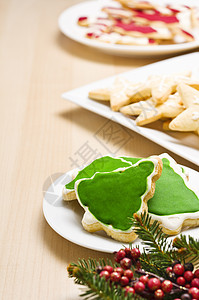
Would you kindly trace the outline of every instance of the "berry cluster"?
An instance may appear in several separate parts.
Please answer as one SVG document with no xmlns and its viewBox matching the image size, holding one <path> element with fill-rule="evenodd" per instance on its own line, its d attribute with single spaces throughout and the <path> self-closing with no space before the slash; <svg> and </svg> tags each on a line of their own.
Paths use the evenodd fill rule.
<svg viewBox="0 0 199 300">
<path fill-rule="evenodd" d="M 193 266 L 190 262 L 183 265 L 178 261 L 174 261 L 171 267 L 167 267 L 166 271 L 168 278 L 166 279 L 145 271 L 141 269 L 140 259 L 140 252 L 138 248 L 124 248 L 115 253 L 115 261 L 119 266 L 114 268 L 109 265 L 103 267 L 99 266 L 96 270 L 100 277 L 105 277 L 105 279 L 110 281 L 112 284 L 119 285 L 125 290 L 125 294 L 138 294 L 147 299 L 165 299 L 167 295 L 172 297 L 172 299 L 179 300 L 188 300 L 190 299 L 199 300 L 199 269 L 193 272 Z M 175 297 L 176 293 L 180 298 Z"/>
<path fill-rule="evenodd" d="M 184 287 L 184 289 L 185 293 L 183 293 L 180 299 L 184 300 L 195 299 L 199 299 L 199 269 L 195 270 L 195 272 L 193 272 L 194 267 L 192 263 L 186 263 L 183 265 L 179 260 L 178 262 L 177 260 L 173 262 L 172 266 L 167 268 L 166 271 L 170 280 L 180 286 L 181 288 Z M 178 299 L 177 297 L 176 300 Z"/>
</svg>

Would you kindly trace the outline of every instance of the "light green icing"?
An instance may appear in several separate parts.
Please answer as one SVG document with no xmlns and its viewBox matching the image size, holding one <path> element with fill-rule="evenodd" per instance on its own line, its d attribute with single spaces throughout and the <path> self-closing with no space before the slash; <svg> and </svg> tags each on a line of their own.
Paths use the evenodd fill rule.
<svg viewBox="0 0 199 300">
<path fill-rule="evenodd" d="M 148 209 L 150 213 L 162 216 L 166 215 L 170 215 L 187 213 L 191 213 L 199 211 L 199 199 L 195 193 L 190 189 L 186 185 L 183 179 L 180 175 L 176 173 L 170 165 L 170 161 L 163 157 L 163 168 L 161 176 L 156 183 L 156 187 L 154 196 L 148 201 Z"/>
<path fill-rule="evenodd" d="M 90 178 L 97 172 L 107 172 L 116 170 L 119 168 L 127 167 L 131 165 L 131 163 L 129 162 L 124 161 L 119 158 L 115 158 L 110 156 L 105 156 L 95 160 L 90 164 L 78 173 L 74 180 L 65 185 L 66 189 L 68 189 L 73 190 L 76 181 L 84 178 Z"/>
<path fill-rule="evenodd" d="M 148 159 L 128 168 L 123 171 L 118 171 L 106 173 L 97 173 L 90 179 L 84 179 L 78 182 L 76 191 L 80 202 L 84 207 L 88 207 L 88 210 L 94 215 L 97 220 L 106 225 L 111 225 L 115 228 L 123 231 L 128 230 L 132 226 L 130 220 L 135 212 L 136 212 L 141 208 L 142 202 L 142 197 L 148 188 L 148 182 L 147 178 L 151 175 L 154 170 L 154 163 Z"/>
</svg>

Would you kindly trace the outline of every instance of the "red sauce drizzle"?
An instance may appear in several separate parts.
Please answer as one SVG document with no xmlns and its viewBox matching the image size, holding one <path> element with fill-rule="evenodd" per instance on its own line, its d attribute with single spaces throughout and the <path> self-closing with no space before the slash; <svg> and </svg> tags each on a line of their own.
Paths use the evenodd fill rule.
<svg viewBox="0 0 199 300">
<path fill-rule="evenodd" d="M 87 17 L 83 16 L 84 17 L 79 17 L 78 21 L 80 22 L 88 19 Z"/>
<path fill-rule="evenodd" d="M 117 27 L 119 27 L 125 30 L 126 31 L 135 31 L 140 32 L 145 34 L 150 33 L 157 32 L 156 30 L 149 26 L 143 26 L 135 25 L 135 23 L 133 22 L 127 24 L 120 21 L 116 21 L 118 22 L 114 25 Z"/>
<path fill-rule="evenodd" d="M 166 7 L 172 12 L 175 14 L 180 12 L 181 11 L 173 8 L 168 5 Z"/>
<path fill-rule="evenodd" d="M 176 16 L 166 16 L 155 13 L 153 14 L 148 14 L 141 12 L 137 13 L 136 13 L 135 17 L 143 18 L 148 20 L 151 21 L 158 21 L 163 22 L 167 24 L 174 23 L 178 23 L 179 21 Z"/>
<path fill-rule="evenodd" d="M 93 32 L 90 32 L 85 35 L 89 38 L 98 38 L 101 36 Z"/>
<path fill-rule="evenodd" d="M 190 33 L 182 29 L 181 30 L 182 32 L 187 35 L 193 38 L 195 37 Z"/>
<path fill-rule="evenodd" d="M 147 40 L 149 41 L 149 44 L 154 44 L 155 42 L 155 40 L 151 39 Z"/>
</svg>

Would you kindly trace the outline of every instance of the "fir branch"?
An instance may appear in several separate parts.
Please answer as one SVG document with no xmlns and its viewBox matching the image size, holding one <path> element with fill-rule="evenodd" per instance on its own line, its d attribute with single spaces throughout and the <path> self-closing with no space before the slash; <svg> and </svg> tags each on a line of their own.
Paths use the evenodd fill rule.
<svg viewBox="0 0 199 300">
<path fill-rule="evenodd" d="M 172 250 L 172 242 L 168 242 L 169 235 L 165 234 L 162 230 L 157 220 L 152 222 L 152 218 L 146 213 L 144 213 L 139 216 L 136 214 L 134 214 L 134 218 L 132 219 L 132 223 L 134 227 L 135 232 L 142 241 L 145 246 L 144 248 L 144 252 L 141 258 L 141 265 L 144 263 L 146 268 L 153 266 L 153 267 L 158 273 L 162 273 L 162 270 L 169 266 L 175 258 L 175 251 Z M 146 266 L 150 260 L 150 264 L 148 267 Z"/>
<path fill-rule="evenodd" d="M 70 278 L 75 277 L 75 283 L 82 285 L 87 286 L 86 291 L 79 296 L 84 297 L 85 300 L 87 299 L 98 300 L 96 299 L 113 300 L 128 300 L 132 299 L 132 295 L 125 296 L 125 293 L 121 286 L 117 286 L 113 284 L 110 284 L 110 282 L 105 280 L 105 278 L 99 276 L 95 270 L 99 263 L 94 260 L 90 259 L 87 261 L 83 259 L 79 260 L 78 264 L 70 264 L 67 269 Z M 140 300 L 145 299 L 138 295 L 134 295 L 134 299 Z M 103 267 L 107 264 L 102 258 L 101 262 Z M 110 264 L 110 261 L 107 262 Z"/>
<path fill-rule="evenodd" d="M 197 238 L 196 240 L 192 237 L 190 236 L 186 237 L 186 236 L 181 234 L 180 237 L 175 238 L 173 241 L 173 247 L 177 248 L 178 249 L 176 253 L 177 253 L 177 255 L 178 259 L 195 263 L 195 267 L 198 267 L 199 265 L 198 259 L 199 257 L 199 241 Z"/>
</svg>

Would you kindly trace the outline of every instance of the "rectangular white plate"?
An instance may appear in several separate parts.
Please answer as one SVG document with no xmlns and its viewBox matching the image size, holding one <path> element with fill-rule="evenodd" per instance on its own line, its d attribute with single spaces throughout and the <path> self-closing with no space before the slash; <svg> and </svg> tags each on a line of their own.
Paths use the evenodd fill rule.
<svg viewBox="0 0 199 300">
<path fill-rule="evenodd" d="M 187 133 L 164 131 L 161 128 L 161 122 L 155 122 L 149 126 L 143 127 L 136 126 L 135 121 L 134 120 L 123 115 L 119 112 L 113 112 L 107 105 L 97 101 L 92 100 L 88 98 L 88 92 L 93 89 L 98 88 L 110 87 L 117 76 L 121 76 L 135 82 L 145 81 L 149 75 L 156 74 L 167 74 L 178 73 L 187 70 L 192 70 L 194 74 L 199 77 L 199 53 L 192 53 L 165 60 L 142 67 L 114 76 L 103 79 L 64 93 L 62 95 L 63 98 L 72 102 L 84 108 L 116 122 L 130 129 L 175 153 L 195 164 L 199 166 L 199 137 L 193 133 Z"/>
</svg>

